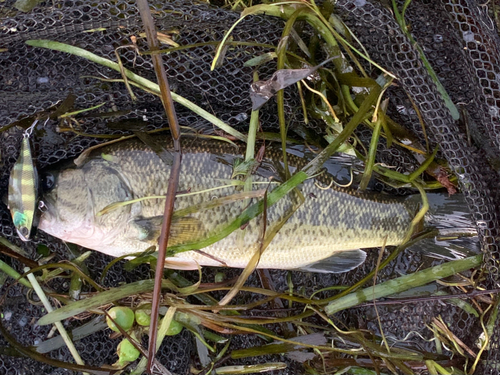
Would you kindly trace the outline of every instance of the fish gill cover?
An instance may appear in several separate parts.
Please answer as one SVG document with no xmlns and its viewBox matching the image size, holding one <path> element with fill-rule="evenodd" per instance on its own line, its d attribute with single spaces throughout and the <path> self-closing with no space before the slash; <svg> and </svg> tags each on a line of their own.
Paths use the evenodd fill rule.
<svg viewBox="0 0 500 375">
<path fill-rule="evenodd" d="M 498 207 L 500 128 L 499 48 L 496 22 L 498 11 L 493 2 L 489 8 L 473 0 L 382 2 L 367 0 L 342 0 L 322 3 L 324 20 L 346 41 L 371 59 L 357 57 L 359 64 L 328 65 L 318 78 L 285 88 L 283 110 L 290 136 L 321 146 L 335 138 L 356 112 L 352 108 L 361 108 L 373 81 L 385 71 L 397 77 L 387 89 L 387 125 L 383 133 L 395 135 L 378 141 L 375 170 L 383 181 L 395 185 L 384 165 L 409 174 L 419 167 L 412 152 L 393 143 L 408 143 L 408 134 L 396 125 L 402 125 L 415 136 L 412 145 L 420 143 L 428 156 L 439 145 L 438 159 L 448 165 L 450 180 L 437 170 L 433 175 L 451 190 L 456 180 L 478 229 L 487 275 L 472 274 L 479 286 L 490 289 L 498 288 Z M 130 85 L 137 100 L 133 101 L 118 72 L 78 56 L 26 45 L 25 40 L 44 39 L 75 46 L 116 62 L 116 48 L 123 65 L 145 79 L 156 80 L 148 55 L 138 55 L 130 37 L 139 37 L 143 28 L 134 1 L 97 2 L 93 1 L 38 2 L 25 13 L 18 10 L 22 3 L 8 0 L 0 4 L 0 138 L 1 196 L 7 192 L 8 176 L 18 156 L 23 130 L 31 124 L 35 116 L 53 107 L 51 121 L 35 132 L 32 144 L 38 169 L 76 156 L 103 139 L 74 135 L 89 134 L 129 134 L 129 129 L 155 129 L 165 126 L 164 110 L 157 96 Z M 240 17 L 240 12 L 228 9 L 231 4 L 203 4 L 186 1 L 150 2 L 158 29 L 164 34 L 164 60 L 172 90 L 246 135 L 252 107 L 249 91 L 257 69 L 260 80 L 270 79 L 279 67 L 283 33 L 294 10 L 276 15 L 285 19 L 264 14 L 246 16 L 232 32 L 220 54 L 216 70 L 210 70 L 218 44 Z M 470 366 L 480 352 L 475 341 L 482 334 L 481 320 L 494 320 L 498 306 L 488 296 L 473 301 L 430 299 L 406 305 L 362 305 L 336 314 L 336 322 L 344 329 L 366 329 L 393 344 L 410 340 L 412 350 L 418 351 L 418 366 L 407 358 L 375 360 L 370 365 L 385 371 L 421 372 L 423 362 L 430 371 L 439 371 L 439 366 Z M 77 251 L 40 232 L 27 244 L 19 242 L 6 207 L 0 204 L 2 237 L 24 249 L 24 258 L 1 257 L 21 274 L 27 259 L 39 259 L 48 248 L 53 256 L 49 263 L 70 259 L 106 288 L 150 278 L 150 267 L 144 264 L 129 272 L 121 262 L 107 270 L 104 280 L 99 279 L 111 259 L 93 252 L 84 262 Z M 18 284 L 10 288 L 4 280 L 3 325 L 24 347 L 45 341 L 51 327 L 34 324 L 44 313 L 32 294 Z M 353 285 L 376 267 L 378 255 L 372 252 L 367 262 L 355 270 L 338 276 L 270 271 L 275 290 L 307 297 L 331 298 L 336 291 L 320 291 L 324 287 Z M 309 68 L 337 54 L 345 64 L 348 53 L 358 56 L 345 44 L 335 49 L 321 49 L 325 44 L 314 22 L 300 16 L 287 36 L 289 68 L 303 68 L 301 60 L 316 61 Z M 187 373 L 191 364 L 201 368 L 201 363 L 191 358 L 198 351 L 191 332 L 183 330 L 180 335 L 165 339 L 157 358 L 173 373 Z M 368 366 L 367 361 L 328 351 L 312 360 L 312 352 L 285 359 L 289 367 L 276 373 L 299 373 L 304 367 L 317 372 L 350 366 Z M 117 339 L 98 328 L 96 333 L 74 342 L 86 365 L 99 366 L 115 362 Z M 422 265 L 438 264 L 415 250 L 406 250 L 377 274 L 377 282 L 418 271 Z M 239 349 L 267 344 L 261 337 L 237 335 L 231 338 L 230 357 L 217 358 L 217 366 L 283 360 L 279 357 L 253 357 Z M 32 359 L 10 357 L 5 336 L 1 341 L 0 373 L 58 373 L 51 365 L 34 363 Z M 476 370 L 480 373 L 497 373 L 500 360 L 500 324 L 495 324 Z M 330 341 L 338 333 L 325 329 L 324 320 L 317 316 L 292 327 L 283 322 L 277 327 L 282 338 L 325 330 Z M 222 135 L 209 120 L 180 105 L 176 107 L 180 125 Z M 259 119 L 265 132 L 279 132 L 280 116 L 276 108 L 281 99 L 271 98 L 260 110 Z M 56 293 L 74 292 L 70 280 L 41 274 L 48 280 L 45 286 Z M 374 130 L 359 126 L 356 132 L 358 150 L 369 149 Z M 369 344 L 364 340 L 349 342 L 337 335 L 335 346 L 347 350 Z M 369 187 L 395 194 L 405 193 L 400 188 L 372 181 Z M 51 358 L 72 362 L 68 349 L 64 346 L 48 354 Z M 239 294 L 233 304 L 247 305 L 258 299 L 254 294 Z M 292 309 L 300 302 L 287 302 L 275 317 L 301 312 Z M 217 270 L 203 270 L 203 283 L 218 281 Z M 220 353 L 227 339 L 211 336 L 209 343 Z M 247 315 L 266 315 L 266 309 L 282 308 L 271 303 Z M 331 109 L 320 96 L 314 96 L 305 85 L 312 86 L 334 105 Z M 63 114 L 104 104 L 102 107 L 60 119 Z M 254 57 L 266 55 L 269 59 L 244 65 Z M 65 323 L 70 330 L 81 325 L 77 319 Z M 252 276 L 247 285 L 261 287 L 256 275 Z M 368 351 L 373 355 L 385 348 L 377 344 Z M 86 280 L 81 293 L 95 291 Z M 305 117 L 301 103 L 306 102 L 309 112 Z M 130 305 L 137 307 L 137 300 L 121 300 Z M 450 360 L 451 352 L 460 355 L 460 360 Z M 465 282 L 456 278 L 448 281 L 454 285 Z M 148 302 L 147 295 L 140 295 L 139 302 Z M 265 353 L 271 350 L 264 346 L 255 350 Z M 140 39 L 137 48 L 147 50 Z M 181 278 L 170 275 L 182 287 Z M 225 272 L 228 279 L 239 273 Z M 196 282 L 196 275 L 183 275 Z M 217 300 L 224 295 L 214 291 Z M 76 275 L 71 268 L 66 275 Z"/>
</svg>

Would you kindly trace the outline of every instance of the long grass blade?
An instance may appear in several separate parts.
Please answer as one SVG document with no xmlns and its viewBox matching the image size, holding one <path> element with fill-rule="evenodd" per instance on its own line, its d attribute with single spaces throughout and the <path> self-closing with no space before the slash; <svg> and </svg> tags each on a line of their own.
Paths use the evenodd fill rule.
<svg viewBox="0 0 500 375">
<path fill-rule="evenodd" d="M 66 330 L 60 321 L 55 321 L 54 323 L 62 338 L 68 348 L 76 363 L 83 366 L 84 362 L 76 349 L 71 339 Z M 49 313 L 54 311 L 52 306 L 41 287 L 38 283 L 33 273 L 30 273 L 27 276 L 33 287 L 36 293 L 42 302 L 45 308 Z M 24 271 L 29 272 L 30 270 L 29 268 L 25 268 Z"/>
<path fill-rule="evenodd" d="M 411 274 L 400 277 L 396 279 L 387 281 L 376 286 L 375 288 L 371 287 L 355 292 L 330 303 L 326 306 L 325 311 L 330 315 L 348 308 L 355 306 L 361 302 L 370 301 L 397 293 L 441 279 L 480 265 L 482 260 L 482 255 L 471 257 L 465 259 L 453 261 Z"/>
<path fill-rule="evenodd" d="M 85 58 L 91 61 L 107 67 L 116 71 L 120 72 L 120 68 L 118 64 L 110 60 L 97 55 L 81 48 L 58 42 L 47 40 L 29 40 L 25 43 L 34 47 L 38 47 L 50 49 L 68 53 Z M 196 105 L 192 102 L 175 93 L 171 93 L 173 100 L 191 110 L 200 116 L 227 133 L 246 143 L 246 136 L 240 132 L 236 130 L 213 115 Z M 127 69 L 124 69 L 127 78 L 145 87 L 155 93 L 160 95 L 160 88 L 157 84 L 138 75 Z"/>
</svg>

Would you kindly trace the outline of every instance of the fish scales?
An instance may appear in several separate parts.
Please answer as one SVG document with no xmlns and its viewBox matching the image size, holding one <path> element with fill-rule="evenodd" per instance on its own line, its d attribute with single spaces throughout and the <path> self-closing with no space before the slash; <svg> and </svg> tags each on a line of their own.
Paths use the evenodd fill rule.
<svg viewBox="0 0 500 375">
<path fill-rule="evenodd" d="M 66 169 L 58 173 L 56 185 L 43 199 L 47 207 L 40 220 L 39 229 L 62 239 L 115 256 L 120 256 L 143 251 L 157 243 L 164 206 L 163 199 L 158 198 L 135 201 L 99 216 L 99 212 L 110 204 L 166 194 L 170 169 L 156 154 L 140 141 L 132 140 L 94 150 L 80 168 Z M 310 269 L 310 264 L 320 264 L 322 260 L 350 250 L 400 244 L 404 239 L 416 207 L 403 200 L 358 193 L 335 187 L 321 188 L 331 184 L 332 176 L 324 173 L 313 179 L 307 180 L 299 187 L 305 200 L 279 231 L 262 255 L 259 264 L 259 268 Z M 237 193 L 242 188 L 229 185 L 235 158 L 242 156 L 237 148 L 227 143 L 212 140 L 184 139 L 183 154 L 178 193 L 175 204 L 175 212 Z M 263 226 L 261 214 L 244 228 L 237 230 L 222 240 L 197 252 L 193 251 L 184 252 L 167 259 L 167 266 L 174 268 L 195 269 L 198 265 L 244 267 L 259 247 Z M 209 237 L 228 225 L 247 207 L 247 201 L 232 201 L 216 207 L 206 208 L 174 220 L 169 244 L 192 243 Z M 252 176 L 253 190 L 277 187 L 280 177 L 277 171 L 281 150 L 268 147 L 263 162 Z M 267 231 L 280 221 L 297 201 L 297 197 L 287 196 L 267 209 Z M 304 166 L 309 161 L 291 154 L 289 161 L 292 172 Z M 344 258 L 354 257 L 357 266 L 361 261 L 359 252 L 352 252 Z M 328 272 L 332 266 L 315 266 L 314 270 Z M 274 176 L 274 182 L 269 180 L 269 176 Z"/>
</svg>

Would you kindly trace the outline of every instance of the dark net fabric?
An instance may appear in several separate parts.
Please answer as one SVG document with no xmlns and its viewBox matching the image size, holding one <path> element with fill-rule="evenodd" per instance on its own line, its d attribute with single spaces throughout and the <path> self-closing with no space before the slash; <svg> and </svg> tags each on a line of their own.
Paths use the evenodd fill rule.
<svg viewBox="0 0 500 375">
<path fill-rule="evenodd" d="M 461 190 L 466 194 L 468 206 L 478 226 L 490 279 L 489 287 L 498 286 L 499 269 L 498 180 L 498 120 L 498 68 L 498 33 L 491 19 L 487 17 L 487 9 L 474 1 L 413 1 L 406 14 L 406 21 L 411 27 L 412 34 L 421 46 L 440 80 L 454 102 L 467 111 L 470 120 L 468 133 L 472 139 L 470 143 L 466 141 L 465 133 L 452 119 L 423 64 L 417 52 L 387 9 L 375 2 L 341 0 L 336 3 L 344 19 L 368 50 L 370 56 L 396 75 L 405 93 L 396 92 L 393 113 L 411 118 L 412 105 L 404 95 L 409 94 L 423 117 L 427 128 L 427 135 L 432 143 L 438 143 L 450 166 L 460 178 Z M 479 373 L 498 373 L 498 362 L 500 354 L 497 350 L 491 350 Z M 470 327 L 467 316 L 454 322 L 454 327 Z M 419 122 L 414 113 L 412 121 L 415 133 L 422 134 Z M 498 348 L 499 338 L 497 329 L 492 336 L 493 348 Z"/>
<path fill-rule="evenodd" d="M 486 288 L 498 287 L 499 267 L 499 216 L 500 76 L 498 33 L 485 7 L 471 0 L 413 0 L 405 15 L 412 32 L 453 101 L 469 120 L 465 126 L 452 118 L 412 42 L 404 35 L 389 9 L 375 0 L 339 0 L 334 3 L 335 11 L 359 39 L 372 58 L 397 76 L 397 85 L 388 90 L 390 116 L 422 138 L 423 133 L 413 103 L 423 117 L 431 148 L 439 143 L 443 156 L 456 175 L 479 233 L 489 279 Z M 124 66 L 153 81 L 155 76 L 149 57 L 138 55 L 131 46 L 131 37 L 142 33 L 141 21 L 133 0 L 109 2 L 85 1 L 43 2 L 27 14 L 17 11 L 12 0 L 0 2 L 0 48 L 7 49 L 0 53 L 0 128 L 49 108 L 73 94 L 75 109 L 84 109 L 106 102 L 106 112 L 114 112 L 114 118 L 147 125 L 149 129 L 163 127 L 166 123 L 162 105 L 157 96 L 132 88 L 138 100 L 132 101 L 122 82 L 109 82 L 98 78 L 121 78 L 117 72 L 76 56 L 28 46 L 23 41 L 30 39 L 49 39 L 77 46 L 114 61 L 116 47 Z M 176 0 L 167 2 L 150 2 L 158 30 L 169 35 L 182 46 L 197 44 L 194 48 L 174 49 L 163 56 L 172 90 L 200 106 L 235 128 L 246 130 L 250 115 L 249 89 L 254 69 L 243 65 L 251 57 L 274 50 L 280 40 L 284 25 L 283 20 L 265 16 L 249 16 L 232 33 L 233 40 L 248 42 L 243 46 L 233 44 L 227 49 L 222 67 L 210 71 L 215 45 L 239 17 L 239 13 L 194 2 Z M 384 335 L 400 341 L 413 331 L 412 343 L 423 350 L 433 351 L 432 332 L 424 327 L 439 315 L 459 338 L 472 348 L 481 328 L 477 319 L 460 309 L 439 303 L 426 302 L 416 305 L 378 309 Z M 8 290 L 9 298 L 3 308 L 3 325 L 24 345 L 28 346 L 45 339 L 51 327 L 39 327 L 33 323 L 44 314 L 41 308 L 28 302 L 23 288 L 17 286 Z M 33 140 L 37 165 L 41 168 L 75 156 L 99 140 L 56 131 L 58 123 L 50 120 Z M 158 358 L 173 373 L 187 374 L 195 351 L 194 339 L 186 331 L 162 344 Z M 371 254 L 371 259 L 357 269 L 344 275 L 293 274 L 291 282 L 307 294 L 325 286 L 354 283 L 372 270 L 377 256 Z M 112 364 L 116 359 L 115 350 L 118 340 L 109 339 L 109 332 L 100 332 L 78 342 L 77 347 L 87 365 Z M 35 259 L 38 245 L 46 245 L 57 254 L 55 261 L 66 259 L 65 245 L 39 232 L 31 243 L 21 243 L 15 234 L 7 208 L 0 203 L 0 235 L 22 247 Z M 0 196 L 6 193 L 9 173 L 18 155 L 22 130 L 15 126 L 0 133 Z M 70 372 L 25 359 L 0 355 L 0 374 L 65 374 Z M 407 250 L 380 273 L 379 280 L 417 271 L 425 260 L 418 251 Z M 380 328 L 372 307 L 358 307 L 336 316 L 348 327 L 366 328 L 376 333 Z M 297 90 L 287 89 L 285 96 L 285 116 L 291 131 L 301 131 L 304 123 Z M 151 277 L 147 266 L 126 273 L 121 263 L 111 268 L 103 284 L 108 287 Z M 402 172 L 415 170 L 411 156 L 396 148 L 385 149 L 382 141 L 379 146 L 378 161 L 397 166 Z M 481 373 L 496 373 L 500 362 L 500 324 L 496 324 L 489 351 L 482 362 Z M 124 132 L 109 127 L 109 120 L 103 116 L 88 116 L 77 125 L 79 132 L 95 134 Z M 207 121 L 176 104 L 180 125 L 204 130 L 214 128 Z M 260 121 L 265 130 L 278 130 L 275 100 L 271 101 L 262 108 Z M 86 263 L 93 278 L 98 279 L 110 258 L 94 253 Z M 287 290 L 286 272 L 271 271 L 278 290 Z M 274 61 L 259 67 L 260 79 L 269 78 L 276 68 Z M 59 360 L 72 361 L 68 349 L 59 349 L 48 355 Z M 56 291 L 67 292 L 68 283 L 60 282 L 50 286 Z M 321 124 L 312 120 L 308 126 L 312 131 L 323 132 Z M 359 137 L 369 142 L 370 132 L 360 128 Z M 3 256 L 15 268 L 21 271 L 21 264 Z M 294 364 L 285 373 L 299 373 Z M 67 328 L 80 325 L 78 321 L 70 321 Z M 380 72 L 373 68 L 369 73 L 376 77 Z M 304 39 L 311 37 L 306 26 Z M 0 347 L 7 344 L 0 336 Z M 139 47 L 145 49 L 144 42 L 139 40 Z"/>
<path fill-rule="evenodd" d="M 466 195 L 468 206 L 477 224 L 490 276 L 490 288 L 498 284 L 499 271 L 498 178 L 498 89 L 498 34 L 491 20 L 485 15 L 486 9 L 473 1 L 413 1 L 405 16 L 414 37 L 421 46 L 443 85 L 454 102 L 466 108 L 471 120 L 473 145 L 466 141 L 465 134 L 453 120 L 411 41 L 404 35 L 389 11 L 377 2 L 353 1 L 340 1 L 336 3 L 345 21 L 354 31 L 373 58 L 398 77 L 398 82 L 415 103 L 424 119 L 429 140 L 434 144 L 438 143 L 450 166 L 460 178 L 461 189 Z M 488 359 L 480 370 L 486 373 L 498 373 L 499 350 L 491 350 Z M 412 104 L 396 92 L 396 112 L 411 113 Z M 469 327 L 467 316 L 454 322 L 454 327 Z M 416 134 L 422 134 L 421 124 L 414 117 L 412 123 Z M 496 343 L 500 340 L 496 331 L 491 340 Z"/>
</svg>

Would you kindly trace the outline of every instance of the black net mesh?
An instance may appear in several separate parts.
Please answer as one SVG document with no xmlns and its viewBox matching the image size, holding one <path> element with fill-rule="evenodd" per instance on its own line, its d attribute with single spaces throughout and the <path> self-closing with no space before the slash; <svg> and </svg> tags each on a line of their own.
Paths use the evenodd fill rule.
<svg viewBox="0 0 500 375">
<path fill-rule="evenodd" d="M 486 288 L 498 287 L 499 189 L 500 107 L 500 75 L 498 33 L 484 5 L 472 0 L 412 1 L 405 15 L 413 36 L 421 46 L 444 87 L 469 120 L 466 126 L 453 120 L 412 42 L 402 32 L 389 9 L 375 0 L 337 0 L 334 5 L 336 12 L 359 39 L 372 58 L 397 76 L 397 86 L 388 89 L 390 117 L 422 137 L 423 133 L 416 110 L 423 116 L 431 148 L 439 143 L 442 154 L 458 178 L 473 219 L 477 226 L 489 276 Z M 116 72 L 75 56 L 27 46 L 25 40 L 42 38 L 72 44 L 114 61 L 117 47 L 123 65 L 153 82 L 155 77 L 149 57 L 138 55 L 131 46 L 131 37 L 142 33 L 140 17 L 133 1 L 99 2 L 85 0 L 41 3 L 28 13 L 17 11 L 12 0 L 0 2 L 0 48 L 7 49 L 0 53 L 0 126 L 11 125 L 74 95 L 74 109 L 84 109 L 106 102 L 106 112 L 113 112 L 115 120 L 132 120 L 156 129 L 165 125 L 164 109 L 156 96 L 133 88 L 138 100 L 132 101 L 122 82 L 103 81 L 98 78 L 120 78 Z M 239 17 L 239 13 L 203 4 L 177 0 L 160 3 L 150 2 L 158 30 L 169 35 L 182 46 L 197 45 L 190 48 L 175 48 L 163 56 L 172 90 L 204 108 L 236 129 L 245 130 L 250 116 L 249 86 L 252 81 L 253 68 L 243 66 L 245 61 L 264 52 L 274 51 L 280 40 L 284 24 L 280 19 L 264 16 L 249 16 L 236 27 L 232 35 L 234 41 L 245 41 L 246 45 L 230 44 L 221 68 L 210 70 L 216 44 Z M 411 337 L 411 344 L 426 351 L 435 351 L 431 331 L 424 328 L 434 317 L 441 316 L 463 342 L 472 347 L 481 330 L 479 319 L 459 309 L 436 301 L 390 308 L 380 306 L 378 311 L 384 335 L 395 341 Z M 27 302 L 24 289 L 18 286 L 8 290 L 9 297 L 3 307 L 3 325 L 24 345 L 28 346 L 45 339 L 51 327 L 40 327 L 33 323 L 45 313 L 41 308 Z M 57 132 L 55 121 L 49 121 L 34 139 L 34 151 L 38 167 L 44 167 L 77 155 L 99 140 Z M 354 283 L 372 270 L 377 256 L 372 254 L 370 259 L 358 269 L 343 275 L 324 275 L 293 273 L 291 281 L 306 295 L 324 286 Z M 174 373 L 187 373 L 195 351 L 193 338 L 185 331 L 162 345 L 158 359 Z M 97 366 L 114 362 L 117 340 L 109 339 L 109 332 L 100 332 L 78 342 L 77 347 L 86 364 Z M 3 237 L 25 249 L 35 259 L 38 245 L 46 245 L 57 254 L 55 261 L 64 259 L 67 253 L 64 245 L 40 232 L 31 243 L 21 243 L 15 234 L 7 208 L 0 204 L 0 232 Z M 18 155 L 22 129 L 15 126 L 0 133 L 0 196 L 7 191 L 8 174 Z M 61 374 L 70 372 L 22 358 L 14 358 L 1 354 L 0 374 Z M 380 281 L 438 262 L 423 257 L 419 251 L 407 250 L 380 273 Z M 371 305 L 336 314 L 346 327 L 365 328 L 379 334 L 380 325 Z M 406 171 L 416 169 L 410 155 L 393 147 L 386 149 L 382 141 L 379 145 L 379 161 Z M 285 114 L 291 131 L 302 131 L 303 118 L 297 90 L 286 90 Z M 110 286 L 150 277 L 148 266 L 126 273 L 121 263 L 110 269 L 103 285 Z M 500 334 L 497 323 L 480 373 L 498 373 Z M 104 116 L 88 116 L 76 126 L 83 133 L 118 133 Z M 206 120 L 177 105 L 180 125 L 202 129 L 213 128 Z M 261 109 L 261 121 L 266 131 L 279 129 L 274 99 Z M 97 280 L 110 259 L 95 252 L 86 263 L 93 277 Z M 288 286 L 285 271 L 271 271 L 277 290 L 286 290 Z M 275 61 L 259 67 L 260 79 L 269 78 L 276 68 Z M 51 357 L 67 361 L 72 359 L 66 348 L 49 353 Z M 308 127 L 317 132 L 323 132 L 320 122 L 310 121 Z M 51 286 L 62 293 L 69 289 L 66 282 Z M 361 129 L 358 137 L 369 141 L 371 132 Z M 249 345 L 244 339 L 233 341 L 231 348 Z M 281 373 L 299 373 L 296 364 Z M 20 271 L 21 263 L 2 257 Z M 306 27 L 303 36 L 306 40 L 312 36 Z M 376 77 L 380 72 L 372 67 L 369 73 Z M 250 278 L 250 285 L 258 285 L 257 278 Z M 5 340 L 0 336 L 0 346 L 6 346 Z M 79 323 L 70 321 L 69 329 Z"/>
</svg>

